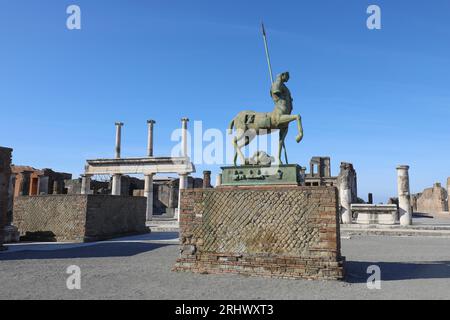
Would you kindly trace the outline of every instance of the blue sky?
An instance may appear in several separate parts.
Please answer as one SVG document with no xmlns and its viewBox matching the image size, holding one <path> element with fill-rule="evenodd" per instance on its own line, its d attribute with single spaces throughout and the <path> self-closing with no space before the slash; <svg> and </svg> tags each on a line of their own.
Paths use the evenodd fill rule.
<svg viewBox="0 0 450 320">
<path fill-rule="evenodd" d="M 95 0 L 44 0 L 40 1 L 0 0 L 0 105 L 2 117 L 0 128 L 0 145 L 14 147 L 14 163 L 43 167 L 80 174 L 87 158 L 113 157 L 114 151 L 114 121 L 124 121 L 122 156 L 140 156 L 146 153 L 146 119 L 155 118 L 155 155 L 168 155 L 175 143 L 170 141 L 172 131 L 180 126 L 180 118 L 186 116 L 193 120 L 202 120 L 205 128 L 225 128 L 237 112 L 244 109 L 271 111 L 267 69 L 259 26 L 262 18 L 266 23 L 274 72 L 290 71 L 291 79 L 288 85 L 294 97 L 294 110 L 303 116 L 305 137 L 301 144 L 295 144 L 295 128 L 292 124 L 287 140 L 290 161 L 306 166 L 312 156 L 331 155 L 334 174 L 338 174 L 340 161 L 352 162 L 357 170 L 360 196 L 367 199 L 367 192 L 373 192 L 377 203 L 396 194 L 396 165 L 409 163 L 412 191 L 416 192 L 450 176 L 449 149 L 450 127 L 450 4 L 447 0 L 421 1 L 369 1 L 359 0 L 273 1 Z M 66 7 L 71 4 L 80 5 L 82 13 L 82 30 L 70 31 L 66 28 Z M 369 4 L 378 4 L 382 11 L 382 30 L 366 29 L 366 10 Z M 198 175 L 207 167 L 197 166 Z"/>
</svg>

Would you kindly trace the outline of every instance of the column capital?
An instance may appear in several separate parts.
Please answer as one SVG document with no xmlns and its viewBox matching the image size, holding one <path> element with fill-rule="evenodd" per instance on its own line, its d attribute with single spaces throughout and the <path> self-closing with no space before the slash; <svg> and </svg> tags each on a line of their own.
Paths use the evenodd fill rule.
<svg viewBox="0 0 450 320">
<path fill-rule="evenodd" d="M 185 117 L 181 118 L 181 121 L 184 122 L 189 122 L 190 121 L 189 118 Z"/>
<path fill-rule="evenodd" d="M 115 122 L 116 127 L 117 126 L 121 126 L 119 127 L 124 126 L 124 123 L 122 122 Z"/>
<path fill-rule="evenodd" d="M 397 170 L 409 170 L 410 168 L 410 166 L 408 165 L 399 165 L 398 167 L 397 165 Z"/>
<path fill-rule="evenodd" d="M 156 121 L 151 119 L 149 119 L 148 121 L 147 119 L 147 124 L 148 124 L 152 125 L 156 123 Z"/>
</svg>

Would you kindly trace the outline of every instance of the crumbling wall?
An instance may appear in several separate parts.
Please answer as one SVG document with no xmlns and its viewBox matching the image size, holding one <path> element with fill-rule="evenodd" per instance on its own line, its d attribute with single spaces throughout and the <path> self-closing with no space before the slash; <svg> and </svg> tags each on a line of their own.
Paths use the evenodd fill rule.
<svg viewBox="0 0 450 320">
<path fill-rule="evenodd" d="M 449 211 L 450 213 L 450 176 L 447 180 L 447 211 Z"/>
<path fill-rule="evenodd" d="M 4 228 L 6 224 L 7 220 L 7 216 L 9 197 L 9 190 L 11 171 L 10 167 L 11 161 L 12 149 L 0 147 L 0 251 L 3 247 L 4 235 Z"/>
<path fill-rule="evenodd" d="M 352 163 L 341 162 L 340 171 L 337 181 L 337 185 L 338 189 L 342 186 L 344 186 L 350 190 L 351 198 L 351 203 L 357 203 L 359 202 L 357 190 L 357 174 Z"/>
<path fill-rule="evenodd" d="M 416 194 L 412 196 L 412 200 L 413 210 L 418 213 L 426 214 L 431 215 L 435 215 L 443 212 L 448 211 L 448 207 L 447 192 L 445 188 L 442 188 L 440 183 L 436 183 L 432 188 L 425 189 L 422 193 Z"/>
</svg>

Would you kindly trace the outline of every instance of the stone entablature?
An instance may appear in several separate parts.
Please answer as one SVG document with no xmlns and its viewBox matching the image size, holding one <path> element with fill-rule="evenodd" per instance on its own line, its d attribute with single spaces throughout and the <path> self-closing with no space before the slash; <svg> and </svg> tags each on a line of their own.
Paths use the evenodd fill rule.
<svg viewBox="0 0 450 320">
<path fill-rule="evenodd" d="M 189 158 L 183 157 L 160 157 L 152 158 L 147 157 L 143 158 L 130 158 L 108 159 L 87 160 L 85 172 L 86 175 L 98 175 L 131 174 L 142 174 L 146 175 L 153 174 L 166 173 L 189 174 L 195 172 L 195 167 L 189 160 Z"/>
<path fill-rule="evenodd" d="M 341 279 L 343 275 L 343 260 L 340 243 L 338 207 L 338 196 L 336 187 L 260 186 L 246 187 L 223 187 L 212 189 L 182 190 L 180 226 L 181 255 L 174 267 L 173 271 L 189 271 L 201 273 L 233 273 L 256 276 L 263 276 L 300 279 Z"/>
<path fill-rule="evenodd" d="M 352 204 L 351 209 L 354 216 L 357 215 L 356 223 L 361 224 L 372 224 L 393 225 L 398 223 L 398 212 L 397 205 L 384 205 L 362 204 Z"/>
</svg>

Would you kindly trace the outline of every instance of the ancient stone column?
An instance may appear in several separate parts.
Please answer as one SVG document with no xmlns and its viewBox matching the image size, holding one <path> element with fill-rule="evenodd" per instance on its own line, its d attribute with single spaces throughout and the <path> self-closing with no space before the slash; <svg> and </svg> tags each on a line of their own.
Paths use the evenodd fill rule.
<svg viewBox="0 0 450 320">
<path fill-rule="evenodd" d="M 352 214 L 351 209 L 352 195 L 350 179 L 350 169 L 347 163 L 341 163 L 341 169 L 339 177 L 339 195 L 341 210 L 341 215 L 342 223 L 347 224 L 352 224 Z"/>
<path fill-rule="evenodd" d="M 148 174 L 150 175 L 145 175 L 145 179 L 144 194 L 147 200 L 146 215 L 146 219 L 147 221 L 151 221 L 153 216 L 153 174 Z"/>
<path fill-rule="evenodd" d="M 352 222 L 351 201 L 351 189 L 349 188 L 342 188 L 344 189 L 340 189 L 340 199 L 341 211 L 342 223 L 347 224 L 351 224 Z"/>
<path fill-rule="evenodd" d="M 115 151 L 115 158 L 120 160 L 121 156 L 121 131 L 123 125 L 125 125 L 121 122 L 116 122 L 115 124 L 116 128 L 116 132 Z M 121 175 L 117 174 L 114 174 L 112 178 L 112 195 L 121 195 Z"/>
<path fill-rule="evenodd" d="M 370 193 L 368 195 L 368 204 L 373 204 L 373 195 L 374 194 Z"/>
<path fill-rule="evenodd" d="M 83 195 L 87 195 L 91 193 L 91 175 L 88 175 L 85 174 L 81 175 L 82 180 L 81 183 L 81 194 Z"/>
<path fill-rule="evenodd" d="M 216 180 L 215 187 L 220 187 L 222 184 L 222 174 L 220 173 L 216 175 Z"/>
<path fill-rule="evenodd" d="M 450 213 L 450 176 L 447 180 L 447 190 L 448 202 L 447 209 Z"/>
<path fill-rule="evenodd" d="M 178 222 L 180 221 L 181 211 L 181 196 L 182 190 L 186 189 L 187 188 L 188 176 L 187 174 L 180 174 L 179 177 L 179 187 L 178 206 L 178 211 L 177 216 Z"/>
<path fill-rule="evenodd" d="M 187 128 L 189 120 L 188 118 L 183 118 L 181 119 L 182 123 L 182 149 L 181 156 L 184 157 L 188 157 L 188 149 L 187 132 Z"/>
<path fill-rule="evenodd" d="M 8 199 L 7 214 L 7 218 L 6 225 L 11 225 L 13 221 L 13 215 L 14 197 L 14 193 L 16 181 L 16 175 L 15 173 L 11 173 L 9 184 L 8 193 Z"/>
<path fill-rule="evenodd" d="M 115 151 L 115 158 L 118 159 L 121 157 L 121 129 L 124 124 L 120 122 L 116 122 L 115 124 L 116 128 L 116 132 Z"/>
<path fill-rule="evenodd" d="M 212 188 L 211 183 L 211 171 L 204 171 L 203 174 L 203 187 L 204 189 L 208 188 Z"/>
<path fill-rule="evenodd" d="M 407 226 L 412 224 L 412 211 L 410 199 L 409 173 L 409 166 L 405 165 L 401 165 L 397 167 L 397 180 L 398 188 L 399 210 L 399 214 L 400 224 L 403 226 Z"/>
<path fill-rule="evenodd" d="M 120 196 L 121 194 L 121 179 L 122 175 L 118 174 L 114 175 L 113 174 L 112 181 L 112 195 Z"/>
<path fill-rule="evenodd" d="M 147 152 L 147 156 L 149 157 L 153 157 L 153 136 L 154 124 L 157 123 L 153 120 L 149 120 L 147 121 L 148 127 L 148 137 Z"/>
<path fill-rule="evenodd" d="M 300 180 L 299 182 L 301 186 L 305 186 L 306 171 L 306 167 L 302 167 L 302 165 L 299 170 L 300 172 L 299 171 L 300 176 Z"/>
<path fill-rule="evenodd" d="M 53 194 L 62 194 L 62 192 L 61 181 L 57 180 L 54 180 L 53 185 Z"/>
<path fill-rule="evenodd" d="M 20 174 L 22 174 L 22 179 L 20 189 L 20 195 L 23 196 L 28 196 L 30 192 L 31 175 L 32 171 L 24 171 Z"/>
</svg>

